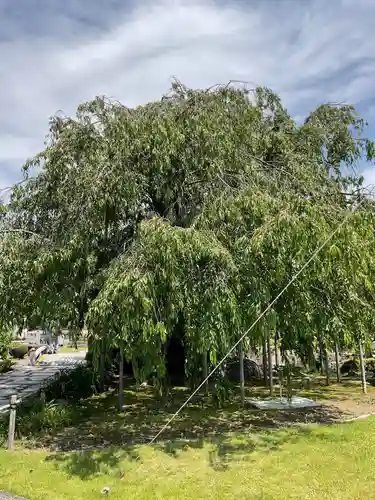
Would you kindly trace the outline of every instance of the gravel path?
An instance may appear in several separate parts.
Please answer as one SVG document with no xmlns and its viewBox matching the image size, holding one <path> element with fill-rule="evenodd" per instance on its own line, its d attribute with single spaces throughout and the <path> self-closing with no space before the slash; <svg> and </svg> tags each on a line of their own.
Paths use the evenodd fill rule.
<svg viewBox="0 0 375 500">
<path fill-rule="evenodd" d="M 60 372 L 60 370 L 72 369 L 79 364 L 85 362 L 86 351 L 79 351 L 79 352 L 55 354 L 43 356 L 43 361 L 36 366 L 31 366 L 27 364 L 18 365 L 10 372 L 0 375 L 0 413 L 7 410 L 7 408 L 1 408 L 9 404 L 10 395 L 17 394 L 19 399 L 23 399 L 37 392 L 42 384 Z"/>
</svg>

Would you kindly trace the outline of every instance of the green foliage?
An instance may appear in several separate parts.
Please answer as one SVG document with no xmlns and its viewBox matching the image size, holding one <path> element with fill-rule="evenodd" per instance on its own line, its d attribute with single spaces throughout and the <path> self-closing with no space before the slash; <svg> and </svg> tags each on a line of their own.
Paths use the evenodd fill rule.
<svg viewBox="0 0 375 500">
<path fill-rule="evenodd" d="M 230 342 L 238 327 L 238 307 L 231 284 L 236 275 L 236 268 L 229 253 L 217 240 L 212 233 L 176 227 L 157 219 L 140 224 L 137 237 L 127 255 L 118 260 L 110 270 L 104 287 L 99 295 L 93 302 L 87 317 L 87 323 L 94 335 L 101 333 L 103 313 L 107 315 L 107 327 L 114 335 L 113 343 L 124 341 L 126 358 L 132 361 L 136 377 L 141 382 L 154 373 L 159 381 L 165 374 L 165 346 L 177 325 L 179 312 L 183 311 L 186 330 L 185 345 L 187 356 L 187 370 L 193 364 L 197 354 L 209 351 L 222 354 L 230 347 Z M 228 332 L 228 336 L 219 335 L 224 330 Z M 95 335 L 91 341 L 95 348 Z"/>
<path fill-rule="evenodd" d="M 22 359 L 25 357 L 28 352 L 28 346 L 25 344 L 18 344 L 17 346 L 13 347 L 10 349 L 10 353 L 12 357 L 18 359 Z"/>
<path fill-rule="evenodd" d="M 94 394 L 96 390 L 98 382 L 96 376 L 91 369 L 80 364 L 74 371 L 61 371 L 59 377 L 51 383 L 50 382 L 42 388 L 45 393 L 46 401 L 45 405 L 40 398 L 39 395 L 21 404 L 17 407 L 16 423 L 16 437 L 20 439 L 26 437 L 34 437 L 39 433 L 47 433 L 51 431 L 56 431 L 73 425 L 78 415 L 79 407 L 73 404 Z M 8 419 L 0 419 L 0 437 L 6 440 L 8 429 Z"/>
<path fill-rule="evenodd" d="M 0 359 L 0 374 L 3 373 L 9 372 L 12 368 L 13 364 L 12 360 L 10 358 L 6 358 L 4 359 Z"/>
<path fill-rule="evenodd" d="M 0 324 L 0 359 L 4 360 L 8 357 L 9 353 L 9 348 L 11 344 L 12 338 L 12 330 L 10 327 L 4 326 L 2 328 Z"/>
<path fill-rule="evenodd" d="M 344 362 L 340 368 L 341 374 L 346 375 L 357 373 L 359 371 L 360 367 L 359 359 L 357 358 L 353 358 L 353 357 L 344 361 Z"/>
<path fill-rule="evenodd" d="M 74 118 L 53 117 L 45 149 L 24 166 L 26 182 L 16 187 L 1 221 L 0 246 L 0 321 L 8 324 L 28 322 L 60 323 L 76 334 L 87 323 L 94 365 L 97 369 L 100 348 L 124 345 L 126 359 L 131 361 L 138 381 L 151 377 L 161 386 L 165 378 L 167 345 L 180 328 L 186 352 L 185 370 L 192 381 L 198 372 L 203 353 L 208 353 L 214 366 L 267 305 L 312 256 L 324 239 L 337 232 L 307 269 L 282 295 L 271 311 L 272 330 L 280 332 L 281 352 L 292 350 L 305 360 L 311 359 L 319 337 L 324 350 L 336 343 L 345 346 L 367 338 L 373 327 L 374 262 L 373 207 L 369 199 L 354 213 L 362 196 L 360 176 L 344 176 L 342 167 L 352 166 L 361 159 L 373 160 L 374 144 L 363 136 L 365 124 L 351 106 L 320 105 L 300 127 L 293 121 L 277 96 L 267 88 L 248 90 L 229 85 L 194 91 L 175 81 L 171 93 L 159 101 L 131 109 L 102 97 L 80 105 Z M 260 345 L 265 323 L 260 321 L 244 344 Z M 32 179 L 34 166 L 40 169 Z M 336 231 L 345 217 L 348 221 Z"/>
<path fill-rule="evenodd" d="M 77 401 L 78 400 L 89 397 L 97 391 L 98 383 L 98 378 L 91 368 L 83 365 L 79 365 L 73 370 L 61 370 L 57 379 L 51 383 L 48 384 L 44 389 L 47 401 L 60 399 Z"/>
<path fill-rule="evenodd" d="M 213 402 L 218 408 L 222 408 L 226 402 L 230 397 L 233 391 L 233 386 L 227 378 L 221 377 L 215 377 L 212 394 L 212 398 Z"/>
<path fill-rule="evenodd" d="M 365 362 L 365 366 L 367 371 L 370 371 L 374 373 L 375 375 L 375 358 L 367 358 Z"/>
<path fill-rule="evenodd" d="M 52 431 L 56 431 L 71 426 L 74 421 L 74 409 L 66 406 L 62 406 L 57 402 L 51 401 L 43 407 L 37 403 L 32 407 L 27 409 L 27 413 L 19 415 L 16 422 L 17 438 L 32 436 L 38 433 Z"/>
<path fill-rule="evenodd" d="M 344 361 L 344 362 L 340 368 L 341 373 L 344 374 L 354 374 L 359 372 L 360 370 L 360 362 L 358 357 L 351 357 Z M 366 371 L 367 371 L 375 373 L 375 358 L 367 358 L 363 361 L 365 361 L 365 367 Z"/>
<path fill-rule="evenodd" d="M 34 399 L 26 404 L 18 406 L 16 417 L 16 439 L 29 438 L 34 438 L 40 434 L 61 430 L 72 425 L 74 423 L 77 411 L 73 406 L 63 406 L 58 402 L 51 401 L 43 405 L 39 399 Z M 0 438 L 6 441 L 8 433 L 8 419 L 2 418 L 0 421 Z"/>
</svg>

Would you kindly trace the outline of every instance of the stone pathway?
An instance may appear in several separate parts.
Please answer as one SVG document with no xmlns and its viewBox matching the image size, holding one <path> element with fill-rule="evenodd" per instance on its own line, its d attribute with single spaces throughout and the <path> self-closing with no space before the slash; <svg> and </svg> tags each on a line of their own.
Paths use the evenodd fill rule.
<svg viewBox="0 0 375 500">
<path fill-rule="evenodd" d="M 27 500 L 26 498 L 17 496 L 14 495 L 6 492 L 0 492 L 0 500 Z"/>
<path fill-rule="evenodd" d="M 35 393 L 40 389 L 41 385 L 50 379 L 53 379 L 61 370 L 74 369 L 77 365 L 85 362 L 86 351 L 78 351 L 80 352 L 53 354 L 55 355 L 44 355 L 43 360 L 37 366 L 23 365 L 18 365 L 10 372 L 0 375 L 0 413 L 8 411 L 7 406 L 9 403 L 10 396 L 16 394 L 19 399 L 24 399 Z"/>
</svg>

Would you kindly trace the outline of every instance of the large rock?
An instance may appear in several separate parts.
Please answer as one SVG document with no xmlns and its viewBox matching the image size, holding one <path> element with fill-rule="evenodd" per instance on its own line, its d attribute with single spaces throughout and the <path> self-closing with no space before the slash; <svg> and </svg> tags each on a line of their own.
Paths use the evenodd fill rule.
<svg viewBox="0 0 375 500">
<path fill-rule="evenodd" d="M 245 358 L 244 361 L 244 376 L 245 380 L 256 379 L 262 379 L 262 371 L 259 365 L 255 361 Z M 226 371 L 227 376 L 231 381 L 236 382 L 240 381 L 240 363 L 238 359 L 236 359 L 230 362 L 229 361 Z"/>
</svg>

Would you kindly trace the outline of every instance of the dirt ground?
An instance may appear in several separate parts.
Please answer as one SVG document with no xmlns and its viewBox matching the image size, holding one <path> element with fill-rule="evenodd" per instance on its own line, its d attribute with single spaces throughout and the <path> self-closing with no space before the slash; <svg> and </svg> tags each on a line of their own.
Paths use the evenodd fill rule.
<svg viewBox="0 0 375 500">
<path fill-rule="evenodd" d="M 356 418 L 371 414 L 375 414 L 375 397 L 370 397 L 361 401 L 349 400 L 351 399 L 331 403 L 331 407 L 337 408 L 342 415 L 342 419 L 344 420 Z"/>
<path fill-rule="evenodd" d="M 370 379 L 367 385 L 367 393 L 363 395 L 361 384 L 359 378 L 352 378 L 350 379 L 343 379 L 341 384 L 335 383 L 327 387 L 322 382 L 310 391 L 306 392 L 305 396 L 310 397 L 320 403 L 325 407 L 330 407 L 333 411 L 337 410 L 340 421 L 348 420 L 375 413 L 375 389 Z"/>
</svg>

